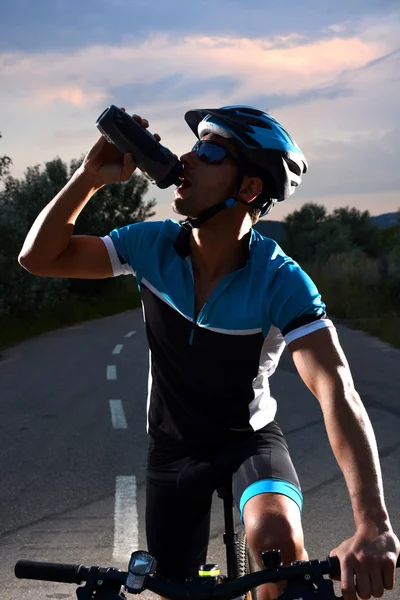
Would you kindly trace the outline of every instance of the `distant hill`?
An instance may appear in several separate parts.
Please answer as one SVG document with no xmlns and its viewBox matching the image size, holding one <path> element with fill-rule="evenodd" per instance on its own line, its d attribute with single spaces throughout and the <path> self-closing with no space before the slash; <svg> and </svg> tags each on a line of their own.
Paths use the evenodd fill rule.
<svg viewBox="0 0 400 600">
<path fill-rule="evenodd" d="M 267 219 L 261 219 L 254 227 L 261 235 L 275 240 L 279 242 L 285 239 L 284 221 L 274 221 Z M 387 213 L 380 215 L 371 217 L 371 221 L 379 228 L 385 228 L 396 224 L 400 224 L 400 215 L 397 211 L 393 213 Z"/>
<path fill-rule="evenodd" d="M 380 215 L 371 217 L 371 219 L 378 228 L 384 228 L 392 226 L 400 223 L 400 212 L 395 212 L 393 213 L 387 213 Z"/>
</svg>

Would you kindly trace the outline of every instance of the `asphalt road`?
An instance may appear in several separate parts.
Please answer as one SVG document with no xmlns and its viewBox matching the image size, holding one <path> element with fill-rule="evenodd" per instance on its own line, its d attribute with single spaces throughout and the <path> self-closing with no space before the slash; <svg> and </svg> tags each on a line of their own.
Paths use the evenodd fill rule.
<svg viewBox="0 0 400 600">
<path fill-rule="evenodd" d="M 21 558 L 50 561 L 115 566 L 125 570 L 129 553 L 137 547 L 146 548 L 144 529 L 144 468 L 147 442 L 145 430 L 148 354 L 141 309 L 46 334 L 21 344 L 3 353 L 0 371 L 0 600 L 71 599 L 75 597 L 75 586 L 18 580 L 13 575 L 14 563 Z M 319 405 L 299 378 L 289 355 L 285 351 L 278 371 L 271 380 L 272 392 L 278 400 L 278 420 L 286 435 L 304 493 L 303 522 L 307 549 L 311 558 L 325 558 L 334 547 L 353 533 L 352 513 L 344 481 L 329 446 Z M 400 352 L 361 332 L 338 327 L 341 341 L 349 360 L 357 388 L 366 405 L 376 433 L 381 459 L 387 503 L 395 531 L 400 535 L 400 435 Z M 215 499 L 208 561 L 224 564 L 222 534 L 222 508 L 220 500 Z M 119 401 L 124 413 L 112 417 L 110 400 Z M 398 600 L 400 593 L 400 572 L 396 589 L 383 597 Z M 132 491 L 121 495 L 121 481 Z M 127 495 L 134 505 L 124 505 Z"/>
</svg>

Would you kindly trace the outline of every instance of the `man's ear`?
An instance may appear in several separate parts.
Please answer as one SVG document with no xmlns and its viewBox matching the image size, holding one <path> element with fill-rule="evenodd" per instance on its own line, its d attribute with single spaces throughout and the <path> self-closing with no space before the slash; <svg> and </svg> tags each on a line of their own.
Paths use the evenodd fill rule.
<svg viewBox="0 0 400 600">
<path fill-rule="evenodd" d="M 258 177 L 244 176 L 242 180 L 241 188 L 238 195 L 242 201 L 248 203 L 252 201 L 262 192 L 263 184 L 262 179 Z"/>
</svg>

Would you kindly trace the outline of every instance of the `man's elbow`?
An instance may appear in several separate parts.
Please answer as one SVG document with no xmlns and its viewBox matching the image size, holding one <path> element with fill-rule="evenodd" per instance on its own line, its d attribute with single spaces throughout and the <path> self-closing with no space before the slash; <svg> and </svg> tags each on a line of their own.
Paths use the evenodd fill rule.
<svg viewBox="0 0 400 600">
<path fill-rule="evenodd" d="M 21 251 L 21 252 L 18 257 L 18 262 L 20 266 L 30 273 L 34 275 L 39 275 L 39 276 L 43 274 L 40 269 L 39 265 L 32 260 L 32 258 L 27 255 Z"/>
</svg>

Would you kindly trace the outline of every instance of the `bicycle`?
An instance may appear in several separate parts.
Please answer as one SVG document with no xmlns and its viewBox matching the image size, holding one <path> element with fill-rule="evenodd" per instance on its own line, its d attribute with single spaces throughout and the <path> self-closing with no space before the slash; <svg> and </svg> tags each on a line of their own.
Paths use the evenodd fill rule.
<svg viewBox="0 0 400 600">
<path fill-rule="evenodd" d="M 223 538 L 226 547 L 227 577 L 221 576 L 218 565 L 211 564 L 201 565 L 197 577 L 187 579 L 184 583 L 175 583 L 156 578 L 156 561 L 148 552 L 140 550 L 132 553 L 127 572 L 111 567 L 103 567 L 20 560 L 16 563 L 14 570 L 16 578 L 49 581 L 63 583 L 73 583 L 79 586 L 76 591 L 78 600 L 127 600 L 126 592 L 136 594 L 141 593 L 146 589 L 171 600 L 230 600 L 242 598 L 255 600 L 257 587 L 265 583 L 276 583 L 280 581 L 287 581 L 287 586 L 276 600 L 341 600 L 335 594 L 332 580 L 323 576 L 340 577 L 340 565 L 337 557 L 329 557 L 324 561 L 317 560 L 297 561 L 288 566 L 282 566 L 280 550 L 269 550 L 262 553 L 263 569 L 259 570 L 248 546 L 244 532 L 236 533 L 234 528 L 233 499 L 229 482 L 217 488 L 217 495 L 223 500 L 225 530 Z M 396 566 L 400 568 L 400 557 Z"/>
</svg>

